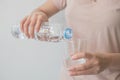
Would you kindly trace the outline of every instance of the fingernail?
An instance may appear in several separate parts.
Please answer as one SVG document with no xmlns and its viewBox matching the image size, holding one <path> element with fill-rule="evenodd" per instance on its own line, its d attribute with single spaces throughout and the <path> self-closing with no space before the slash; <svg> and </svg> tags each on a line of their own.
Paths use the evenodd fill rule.
<svg viewBox="0 0 120 80">
<path fill-rule="evenodd" d="M 25 31 L 21 30 L 22 33 L 25 33 L 23 32 Z"/>
<path fill-rule="evenodd" d="M 36 29 L 35 28 L 35 33 L 38 33 L 40 31 Z"/>
<path fill-rule="evenodd" d="M 75 54 L 71 53 L 70 56 L 73 56 Z"/>
<path fill-rule="evenodd" d="M 71 76 L 74 76 L 74 73 L 73 72 L 69 72 L 70 77 Z"/>
<path fill-rule="evenodd" d="M 70 67 L 68 70 L 70 71 L 74 70 L 74 67 Z"/>
<path fill-rule="evenodd" d="M 73 59 L 73 60 L 77 58 L 74 54 L 71 58 Z"/>
<path fill-rule="evenodd" d="M 27 36 L 28 40 L 30 37 L 28 34 Z"/>
<path fill-rule="evenodd" d="M 32 38 L 34 37 L 30 36 L 31 39 L 34 39 Z"/>
<path fill-rule="evenodd" d="M 69 75 L 72 76 L 72 74 L 73 73 L 69 72 Z"/>
<path fill-rule="evenodd" d="M 32 39 L 35 37 L 32 35 L 31 38 Z"/>
<path fill-rule="evenodd" d="M 37 32 L 37 30 L 35 30 L 34 33 L 35 35 Z"/>
</svg>

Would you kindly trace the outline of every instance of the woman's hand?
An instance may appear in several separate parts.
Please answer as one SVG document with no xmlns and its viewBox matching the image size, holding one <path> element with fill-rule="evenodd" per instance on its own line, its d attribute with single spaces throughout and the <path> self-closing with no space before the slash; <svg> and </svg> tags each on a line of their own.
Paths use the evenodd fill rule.
<svg viewBox="0 0 120 80">
<path fill-rule="evenodd" d="M 34 33 L 35 31 L 38 32 L 42 23 L 46 21 L 48 21 L 48 16 L 43 12 L 39 11 L 35 11 L 33 12 L 29 15 L 25 17 L 24 18 L 21 22 L 20 24 L 21 26 L 20 27 L 22 32 L 29 38 L 34 38 Z"/>
<path fill-rule="evenodd" d="M 69 70 L 69 74 L 72 76 L 86 75 L 90 75 L 97 74 L 101 72 L 107 68 L 108 68 L 111 62 L 111 56 L 110 58 L 109 54 L 101 54 L 97 53 L 99 54 L 95 53 L 96 54 L 88 53 L 77 53 L 73 55 L 72 54 L 72 59 L 75 60 L 82 58 L 85 58 L 87 60 L 86 63 L 82 64 L 79 64 L 75 66 L 71 66 L 68 70 Z"/>
</svg>

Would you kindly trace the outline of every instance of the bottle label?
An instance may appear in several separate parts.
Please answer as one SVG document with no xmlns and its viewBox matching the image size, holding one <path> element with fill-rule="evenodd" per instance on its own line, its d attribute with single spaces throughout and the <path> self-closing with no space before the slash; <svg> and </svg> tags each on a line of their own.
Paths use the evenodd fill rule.
<svg viewBox="0 0 120 80">
<path fill-rule="evenodd" d="M 71 28 L 66 28 L 64 31 L 64 38 L 67 39 L 71 39 L 73 35 L 73 32 Z"/>
</svg>

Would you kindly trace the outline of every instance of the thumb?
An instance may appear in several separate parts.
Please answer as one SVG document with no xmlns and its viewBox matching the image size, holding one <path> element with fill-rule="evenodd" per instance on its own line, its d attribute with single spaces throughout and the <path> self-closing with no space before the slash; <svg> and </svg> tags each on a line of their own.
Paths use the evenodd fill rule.
<svg viewBox="0 0 120 80">
<path fill-rule="evenodd" d="M 75 54 L 74 54 L 70 57 L 74 60 L 76 60 L 81 58 L 85 58 L 89 59 L 93 58 L 93 54 L 89 53 L 77 53 Z"/>
<path fill-rule="evenodd" d="M 71 58 L 71 59 L 76 60 L 81 58 L 85 58 L 86 57 L 86 53 L 76 53 L 72 55 Z"/>
</svg>

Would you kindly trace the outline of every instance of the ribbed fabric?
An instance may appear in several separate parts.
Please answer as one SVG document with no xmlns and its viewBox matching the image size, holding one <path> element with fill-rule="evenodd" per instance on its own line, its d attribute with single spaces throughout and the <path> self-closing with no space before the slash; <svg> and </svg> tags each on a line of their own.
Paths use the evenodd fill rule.
<svg viewBox="0 0 120 80">
<path fill-rule="evenodd" d="M 89 52 L 109 53 L 120 53 L 120 0 L 83 0 L 53 0 L 53 1 L 57 8 L 61 10 L 65 8 L 65 15 L 67 23 L 67 25 L 72 27 L 74 32 L 74 37 L 82 38 L 87 39 L 87 44 L 86 51 Z M 76 76 L 76 80 L 120 80 L 120 67 L 117 67 L 119 68 L 115 70 L 114 68 L 109 68 L 97 75 L 81 75 L 77 77 Z M 67 71 L 63 65 L 63 68 L 61 72 L 61 80 L 72 80 L 72 79 L 67 73 Z"/>
</svg>

